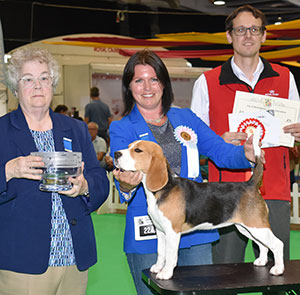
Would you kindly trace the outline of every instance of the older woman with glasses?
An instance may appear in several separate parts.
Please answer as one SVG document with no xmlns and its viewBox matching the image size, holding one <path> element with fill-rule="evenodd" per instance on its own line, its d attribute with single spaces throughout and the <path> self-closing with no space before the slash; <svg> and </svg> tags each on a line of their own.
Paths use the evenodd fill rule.
<svg viewBox="0 0 300 295">
<path fill-rule="evenodd" d="M 86 124 L 80 121 L 54 112 L 49 108 L 59 76 L 57 63 L 47 50 L 32 48 L 15 50 L 12 56 L 7 71 L 8 81 L 19 101 L 18 109 L 0 118 L 0 139 L 1 143 L 0 148 L 0 263 L 0 286 L 1 294 L 14 295 L 30 294 L 37 295 L 45 294 L 81 295 L 86 294 L 87 274 L 88 268 L 96 263 L 96 246 L 90 213 L 99 207 L 105 200 L 108 194 L 108 181 L 104 170 L 99 166 Z M 29 155 L 35 151 L 45 152 L 64 151 L 82 152 L 83 172 L 77 177 L 69 179 L 72 184 L 72 189 L 59 192 L 47 192 L 39 190 L 39 183 L 44 165 L 42 158 Z"/>
</svg>

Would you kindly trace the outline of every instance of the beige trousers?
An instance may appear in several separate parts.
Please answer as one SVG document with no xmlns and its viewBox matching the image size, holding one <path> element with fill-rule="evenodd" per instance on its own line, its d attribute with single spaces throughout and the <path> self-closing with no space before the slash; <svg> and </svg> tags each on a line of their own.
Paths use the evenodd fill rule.
<svg viewBox="0 0 300 295">
<path fill-rule="evenodd" d="M 57 267 L 49 267 L 45 273 L 36 275 L 19 273 L 4 270 L 0 270 L 0 295 L 85 295 L 88 278 L 88 270 L 80 272 L 75 264 L 71 266 Z"/>
</svg>

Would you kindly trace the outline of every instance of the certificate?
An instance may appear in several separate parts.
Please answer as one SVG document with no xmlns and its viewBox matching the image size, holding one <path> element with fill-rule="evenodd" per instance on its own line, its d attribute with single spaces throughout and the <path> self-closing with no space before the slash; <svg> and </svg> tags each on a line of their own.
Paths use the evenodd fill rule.
<svg viewBox="0 0 300 295">
<path fill-rule="evenodd" d="M 274 118 L 279 120 L 280 124 L 279 125 L 281 130 L 277 130 L 279 134 L 279 142 L 275 144 L 271 142 L 269 146 L 276 146 L 280 145 L 282 146 L 293 147 L 294 143 L 294 137 L 289 134 L 285 134 L 282 128 L 287 125 L 299 122 L 298 121 L 300 106 L 300 102 L 287 99 L 280 98 L 246 92 L 237 91 L 236 93 L 234 105 L 233 110 L 233 114 L 249 113 L 254 115 L 260 112 L 265 111 L 275 117 Z M 229 130 L 232 131 L 238 131 L 236 130 Z M 270 121 L 269 125 L 272 125 Z M 272 132 L 275 132 L 273 128 Z"/>
</svg>

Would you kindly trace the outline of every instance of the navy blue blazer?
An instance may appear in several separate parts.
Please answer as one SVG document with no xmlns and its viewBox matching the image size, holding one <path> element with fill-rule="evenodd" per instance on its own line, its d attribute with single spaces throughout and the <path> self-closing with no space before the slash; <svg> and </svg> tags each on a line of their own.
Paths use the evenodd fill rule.
<svg viewBox="0 0 300 295">
<path fill-rule="evenodd" d="M 37 274 L 45 272 L 48 266 L 50 247 L 51 213 L 51 193 L 39 191 L 39 181 L 20 178 L 14 178 L 6 183 L 5 165 L 9 160 L 21 156 L 27 156 L 32 152 L 37 150 L 23 113 L 20 107 L 18 109 L 0 118 L 0 224 L 0 269 L 24 273 Z M 77 267 L 81 270 L 85 270 L 97 262 L 95 237 L 90 213 L 95 210 L 106 200 L 109 190 L 109 183 L 104 169 L 99 166 L 87 127 L 84 122 L 50 111 L 50 115 L 53 123 L 53 132 L 56 151 L 64 151 L 63 138 L 72 139 L 72 152 L 82 152 L 82 159 L 85 163 L 84 170 L 84 175 L 88 182 L 90 198 L 79 196 L 74 198 L 61 195 L 62 200 L 71 231 Z"/>
</svg>

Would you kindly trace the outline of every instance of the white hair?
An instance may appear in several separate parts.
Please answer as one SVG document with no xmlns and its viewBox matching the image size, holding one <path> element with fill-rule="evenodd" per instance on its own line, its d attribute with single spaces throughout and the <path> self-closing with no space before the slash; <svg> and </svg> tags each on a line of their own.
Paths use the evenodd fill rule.
<svg viewBox="0 0 300 295">
<path fill-rule="evenodd" d="M 57 62 L 48 50 L 40 48 L 28 47 L 24 47 L 26 48 L 17 49 L 12 55 L 7 66 L 7 76 L 8 84 L 13 91 L 18 91 L 18 82 L 20 78 L 22 68 L 25 62 L 35 60 L 37 60 L 48 65 L 50 73 L 53 77 L 53 81 L 52 86 L 54 90 L 57 86 L 60 75 L 59 72 L 59 66 Z"/>
</svg>

